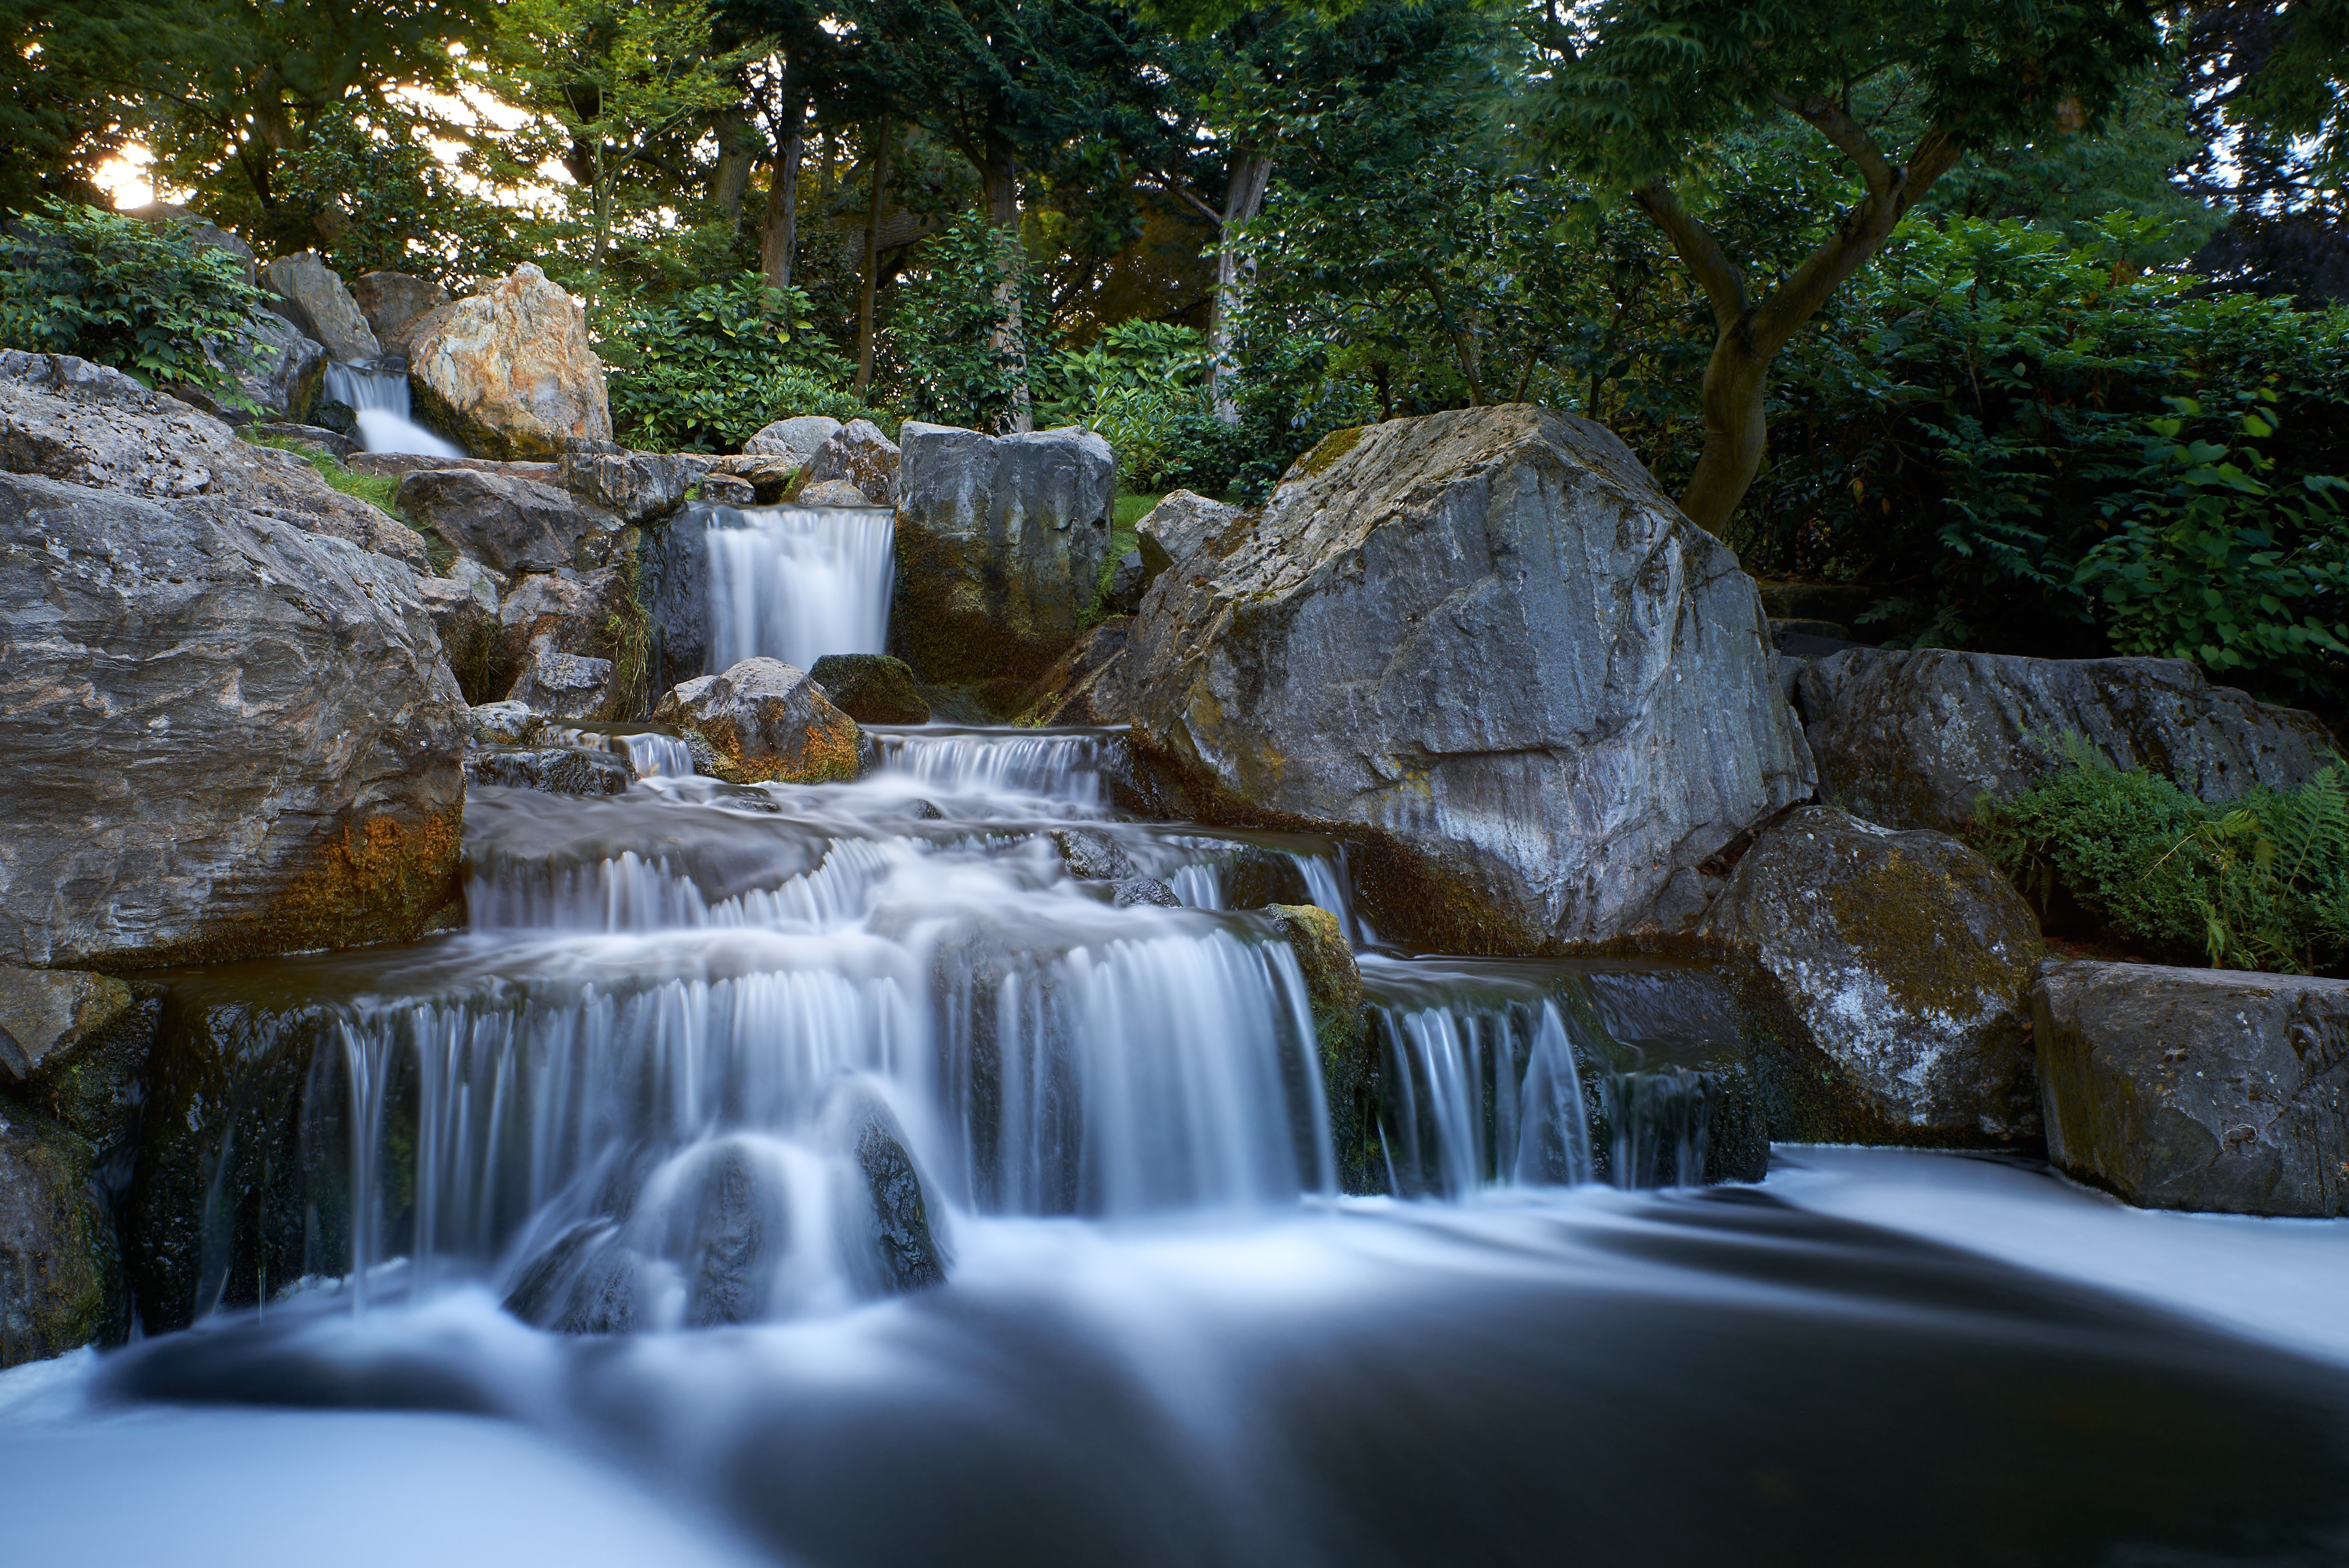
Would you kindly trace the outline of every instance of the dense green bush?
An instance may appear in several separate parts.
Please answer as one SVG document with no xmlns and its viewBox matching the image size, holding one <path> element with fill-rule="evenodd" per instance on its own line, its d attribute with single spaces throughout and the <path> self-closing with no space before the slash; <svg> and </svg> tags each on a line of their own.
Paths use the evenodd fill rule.
<svg viewBox="0 0 2349 1568">
<path fill-rule="evenodd" d="M 2336 975 L 2349 968 L 2349 801 L 2338 767 L 2327 767 L 2300 789 L 2282 792 L 2257 787 L 2232 801 L 2207 803 L 2158 773 L 2117 769 L 2075 737 L 2065 738 L 2066 766 L 2010 803 L 1982 805 L 1970 837 L 2046 911 L 2062 899 L 2116 940 L 2159 959 L 2241 969 Z"/>
<path fill-rule="evenodd" d="M 998 293 L 1008 263 L 1019 269 L 1024 319 L 1040 330 L 1050 316 L 1014 240 L 974 212 L 964 213 L 922 246 L 919 268 L 898 289 L 876 346 L 880 384 L 905 418 L 988 430 L 999 428 L 1009 413 L 1020 379 L 1018 362 L 1008 349 L 995 341 L 1000 318 Z M 1030 346 L 1031 359 L 1047 358 Z"/>
<path fill-rule="evenodd" d="M 1035 409 L 1038 428 L 1075 424 L 1101 432 L 1118 453 L 1121 484 L 1133 490 L 1157 493 L 1180 487 L 1216 495 L 1228 489 L 1246 453 L 1246 435 L 1220 422 L 1212 412 L 1206 376 L 1209 357 L 1204 335 L 1195 329 L 1164 323 L 1133 320 L 1112 326 L 1083 350 L 1064 349 L 1045 359 L 1037 380 L 1045 396 Z"/>
<path fill-rule="evenodd" d="M 234 398 L 236 374 L 252 362 L 253 318 L 266 296 L 246 281 L 241 260 L 224 251 L 197 244 L 182 220 L 154 225 L 92 207 L 51 203 L 47 215 L 19 215 L 0 236 L 0 347 L 67 354 L 118 368 L 147 386 L 176 382 Z"/>
<path fill-rule="evenodd" d="M 827 341 L 809 328 L 804 294 L 774 291 L 755 273 L 660 298 L 614 297 L 599 312 L 599 351 L 612 366 L 609 395 L 616 432 L 621 439 L 648 449 L 731 451 L 776 418 L 822 413 L 843 419 L 877 416 L 843 387 L 848 369 Z"/>
</svg>

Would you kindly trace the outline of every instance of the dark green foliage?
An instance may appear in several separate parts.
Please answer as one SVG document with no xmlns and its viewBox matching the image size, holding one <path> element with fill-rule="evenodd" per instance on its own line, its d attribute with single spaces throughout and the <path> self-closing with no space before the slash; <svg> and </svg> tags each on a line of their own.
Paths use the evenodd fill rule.
<svg viewBox="0 0 2349 1568">
<path fill-rule="evenodd" d="M 91 207 L 56 202 L 45 216 L 26 214 L 12 221 L 0 246 L 0 346 L 72 356 L 118 368 L 145 385 L 181 383 L 234 398 L 235 373 L 250 361 L 253 318 L 265 296 L 245 280 L 242 262 L 223 251 L 195 243 L 184 221 L 150 224 Z"/>
<path fill-rule="evenodd" d="M 602 352 L 612 366 L 609 394 L 616 431 L 623 440 L 651 449 L 733 451 L 765 425 L 781 417 L 820 413 L 845 419 L 874 415 L 842 387 L 848 369 L 826 340 L 810 329 L 804 294 L 773 290 L 755 273 L 663 297 L 631 296 L 608 300 L 599 323 Z"/>
<path fill-rule="evenodd" d="M 995 340 L 1000 314 L 995 296 L 1009 251 L 1016 255 L 1018 243 L 976 213 L 966 213 L 924 246 L 921 272 L 900 287 L 880 343 L 882 381 L 906 418 L 992 429 L 1007 414 L 1022 375 L 1015 357 Z M 1041 298 L 1030 292 L 1027 319 L 1042 319 Z M 1032 291 L 1034 279 L 1022 269 L 1022 284 Z"/>
<path fill-rule="evenodd" d="M 2338 767 L 2327 767 L 2300 789 L 2282 792 L 2256 787 L 2233 801 L 2206 803 L 2164 777 L 2143 770 L 2119 770 L 2074 736 L 2065 738 L 2066 767 L 2004 806 L 1984 801 L 1970 838 L 2044 910 L 2064 899 L 2112 937 L 2157 959 L 2241 969 L 2338 975 L 2349 967 L 2349 802 Z"/>
</svg>

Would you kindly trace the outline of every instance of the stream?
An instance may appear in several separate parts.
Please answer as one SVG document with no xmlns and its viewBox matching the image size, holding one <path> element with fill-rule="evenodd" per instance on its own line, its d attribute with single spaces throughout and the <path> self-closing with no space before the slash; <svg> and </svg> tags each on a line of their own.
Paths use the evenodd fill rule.
<svg viewBox="0 0 2349 1568">
<path fill-rule="evenodd" d="M 1340 842 L 1140 820 L 1118 808 L 1123 733 L 932 726 L 872 728 L 873 767 L 852 785 L 738 787 L 682 774 L 667 747 L 633 735 L 640 781 L 614 798 L 476 788 L 466 810 L 469 928 L 411 945 L 168 974 L 185 1074 L 154 1102 L 194 1130 L 181 1168 L 159 1155 L 138 1191 L 192 1193 L 184 1242 L 140 1280 L 144 1310 L 172 1291 L 195 1325 L 0 1375 L 0 1557 L 11 1563 L 1391 1564 L 2344 1563 L 2349 1551 L 2349 1226 L 2139 1213 L 2007 1158 L 1768 1146 L 1750 1109 L 1735 1001 L 1705 969 L 1651 960 L 1483 962 L 1390 952 L 1354 905 Z M 712 659 L 877 643 L 890 552 L 871 517 L 776 511 L 765 528 L 710 544 Z M 1373 1069 L 1354 1099 L 1332 1098 L 1301 966 L 1262 904 L 1328 908 L 1361 951 Z"/>
</svg>

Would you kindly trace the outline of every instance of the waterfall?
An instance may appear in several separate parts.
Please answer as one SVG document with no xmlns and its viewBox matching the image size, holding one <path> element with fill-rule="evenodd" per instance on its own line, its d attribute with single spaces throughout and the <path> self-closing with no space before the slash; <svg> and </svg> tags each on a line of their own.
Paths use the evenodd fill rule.
<svg viewBox="0 0 2349 1568">
<path fill-rule="evenodd" d="M 828 654 L 874 654 L 884 652 L 894 576 L 894 515 L 887 509 L 777 507 L 742 510 L 713 506 L 702 510 L 707 565 L 707 643 L 709 671 L 716 674 L 750 656 L 771 656 L 805 670 Z"/>
<path fill-rule="evenodd" d="M 1104 770 L 1122 738 L 1113 731 L 1066 731 L 1048 733 L 1013 728 L 952 729 L 935 726 L 914 729 L 868 728 L 880 769 L 945 792 L 1040 796 L 1061 806 L 1092 810 L 1107 804 Z"/>
<path fill-rule="evenodd" d="M 325 372 L 325 398 L 345 404 L 354 411 L 356 432 L 362 447 L 371 452 L 412 453 L 448 458 L 466 457 L 462 449 L 413 421 L 409 377 L 404 365 L 351 364 L 329 360 Z"/>
</svg>

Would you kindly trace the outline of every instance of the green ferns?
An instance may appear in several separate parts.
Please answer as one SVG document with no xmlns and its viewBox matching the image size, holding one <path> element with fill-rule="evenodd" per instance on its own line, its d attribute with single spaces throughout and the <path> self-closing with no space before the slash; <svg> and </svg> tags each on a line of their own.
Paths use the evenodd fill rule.
<svg viewBox="0 0 2349 1568">
<path fill-rule="evenodd" d="M 2339 975 L 2349 969 L 2349 797 L 2338 765 L 2326 767 L 2294 790 L 2255 788 L 2231 801 L 2207 803 L 2165 777 L 2140 769 L 2119 770 L 2075 735 L 2063 743 L 2068 766 L 2009 803 L 1981 802 L 1971 838 L 2044 911 L 2064 901 L 2119 942 L 2171 961 L 2249 970 Z"/>
</svg>

